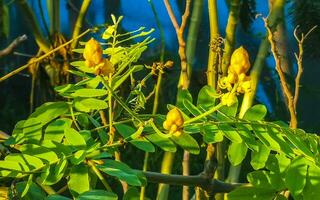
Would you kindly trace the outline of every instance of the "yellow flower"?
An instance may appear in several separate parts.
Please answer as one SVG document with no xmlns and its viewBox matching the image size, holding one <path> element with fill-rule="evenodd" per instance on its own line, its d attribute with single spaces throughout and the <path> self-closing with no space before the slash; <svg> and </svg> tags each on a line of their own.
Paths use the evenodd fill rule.
<svg viewBox="0 0 320 200">
<path fill-rule="evenodd" d="M 182 114 L 177 108 L 172 108 L 167 114 L 166 119 L 163 124 L 164 129 L 168 130 L 169 132 L 169 134 L 171 134 L 177 137 L 181 135 L 182 134 L 182 130 L 181 129 L 183 125 L 184 121 Z"/>
<path fill-rule="evenodd" d="M 113 74 L 114 72 L 114 68 L 112 63 L 107 59 L 103 59 L 98 65 L 96 65 L 94 69 L 95 69 L 95 74 L 97 75 L 101 75 L 108 76 L 109 74 Z"/>
<path fill-rule="evenodd" d="M 249 70 L 250 66 L 249 55 L 245 48 L 243 48 L 242 46 L 240 47 L 234 51 L 231 57 L 231 60 L 229 68 L 229 73 L 234 73 L 238 75 L 245 73 Z"/>
<path fill-rule="evenodd" d="M 222 99 L 221 97 L 221 101 L 222 105 L 225 105 L 229 107 L 230 106 L 237 102 L 237 98 L 235 94 L 236 93 L 232 93 L 231 92 L 223 94 Z"/>
<path fill-rule="evenodd" d="M 87 67 L 94 67 L 97 65 L 102 63 L 103 61 L 102 53 L 103 53 L 101 46 L 99 42 L 92 38 L 85 44 L 85 46 L 84 50 L 83 55 L 85 59 L 85 62 Z"/>
</svg>

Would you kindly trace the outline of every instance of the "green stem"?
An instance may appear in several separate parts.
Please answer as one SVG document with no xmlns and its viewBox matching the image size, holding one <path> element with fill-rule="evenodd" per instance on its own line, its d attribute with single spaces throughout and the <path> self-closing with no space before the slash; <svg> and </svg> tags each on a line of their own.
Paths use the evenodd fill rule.
<svg viewBox="0 0 320 200">
<path fill-rule="evenodd" d="M 96 167 L 94 163 L 95 162 L 93 162 L 90 160 L 88 160 L 87 163 L 88 165 L 97 176 L 102 183 L 105 187 L 108 190 L 106 191 L 112 192 L 112 190 L 110 186 L 105 179 L 101 173 Z"/>
<path fill-rule="evenodd" d="M 203 12 L 203 0 L 198 0 L 193 2 L 193 6 L 192 13 L 190 20 L 190 24 L 189 26 L 187 39 L 186 46 L 186 53 L 188 65 L 188 73 L 189 77 L 191 77 L 193 62 L 195 54 L 198 36 L 200 24 L 201 24 Z"/>
<path fill-rule="evenodd" d="M 59 32 L 60 28 L 60 0 L 47 0 L 47 5 L 50 18 L 50 31 L 52 37 L 55 33 Z"/>
<path fill-rule="evenodd" d="M 164 156 L 163 157 L 161 169 L 161 173 L 164 174 L 171 174 L 173 162 L 175 154 L 176 153 L 170 152 L 165 152 Z M 164 200 L 168 199 L 169 191 L 169 185 L 167 184 L 159 184 L 158 188 L 157 199 L 158 200 Z"/>
<path fill-rule="evenodd" d="M 213 113 L 223 106 L 222 102 L 221 104 L 220 102 L 219 104 L 213 107 L 207 111 L 193 118 L 191 118 L 188 120 L 184 122 L 184 126 L 191 123 L 201 119 Z"/>
<path fill-rule="evenodd" d="M 105 79 L 101 76 L 99 76 L 101 80 L 101 81 L 105 87 L 106 88 L 107 88 L 116 101 L 129 113 L 132 117 L 141 123 L 143 123 L 143 120 L 140 119 L 121 99 L 117 94 L 116 95 L 107 83 L 106 83 Z"/>
</svg>

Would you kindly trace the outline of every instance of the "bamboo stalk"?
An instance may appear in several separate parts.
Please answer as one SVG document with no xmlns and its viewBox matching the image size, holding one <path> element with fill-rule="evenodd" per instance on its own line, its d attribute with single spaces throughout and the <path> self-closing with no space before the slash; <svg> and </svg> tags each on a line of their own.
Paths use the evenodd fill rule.
<svg viewBox="0 0 320 200">
<path fill-rule="evenodd" d="M 60 28 L 60 0 L 47 0 L 47 4 L 50 20 L 50 33 L 52 37 L 55 33 L 59 32 Z"/>
<path fill-rule="evenodd" d="M 239 21 L 240 4 L 240 0 L 231 0 L 229 8 L 230 8 L 227 26 L 226 28 L 225 45 L 225 49 L 222 60 L 222 72 L 224 76 L 227 74 L 228 66 L 229 68 L 231 56 L 234 49 L 236 36 L 236 31 L 237 25 Z"/>
<path fill-rule="evenodd" d="M 77 38 L 81 30 L 83 23 L 84 20 L 88 9 L 91 3 L 91 0 L 84 0 L 82 3 L 79 14 L 78 15 L 77 19 L 75 23 L 73 32 L 72 37 L 73 38 Z M 72 42 L 71 47 L 73 50 L 76 47 L 77 43 L 78 40 L 76 39 Z"/>
<path fill-rule="evenodd" d="M 217 1 L 215 0 L 208 0 L 208 11 L 209 15 L 210 35 L 210 42 L 212 42 L 216 39 L 219 38 L 219 29 L 218 20 Z M 216 88 L 217 78 L 217 51 L 213 51 L 210 47 L 209 49 L 208 63 L 207 74 L 207 84 L 212 87 Z"/>
</svg>

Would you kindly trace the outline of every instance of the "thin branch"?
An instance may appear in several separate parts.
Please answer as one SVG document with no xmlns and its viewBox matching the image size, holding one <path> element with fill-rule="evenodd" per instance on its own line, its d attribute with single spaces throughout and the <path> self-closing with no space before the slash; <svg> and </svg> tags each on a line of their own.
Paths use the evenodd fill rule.
<svg viewBox="0 0 320 200">
<path fill-rule="evenodd" d="M 27 40 L 27 36 L 25 34 L 23 35 L 18 37 L 14 40 L 4 49 L 0 51 L 0 58 L 9 54 L 21 43 L 26 40 Z"/>
<path fill-rule="evenodd" d="M 264 22 L 264 24 L 267 30 L 268 34 L 268 39 L 270 43 L 271 47 L 271 50 L 275 60 L 276 65 L 275 68 L 278 73 L 280 80 L 281 85 L 284 93 L 284 95 L 288 103 L 288 108 L 290 116 L 290 127 L 295 128 L 297 128 L 297 124 L 298 124 L 296 112 L 293 100 L 293 95 L 288 86 L 288 84 L 285 78 L 285 75 L 281 67 L 281 61 L 280 57 L 276 48 L 276 44 L 275 44 L 273 32 L 272 33 L 271 29 L 268 24 L 268 20 L 266 18 L 262 18 Z"/>
<path fill-rule="evenodd" d="M 73 41 L 78 39 L 82 37 L 88 33 L 92 31 L 92 29 L 87 29 L 86 31 L 81 34 L 76 37 L 78 38 L 74 38 L 65 43 L 50 51 L 43 55 L 38 58 L 34 59 L 33 62 L 30 62 L 22 66 L 11 72 L 0 78 L 0 82 L 1 82 L 17 74 L 23 70 L 29 67 L 30 65 L 40 61 L 57 51 L 73 42 Z"/>
<path fill-rule="evenodd" d="M 297 34 L 297 33 L 299 26 L 297 26 L 294 31 L 294 36 L 298 44 L 299 53 L 298 54 L 296 53 L 294 54 L 297 61 L 298 71 L 295 80 L 295 90 L 293 102 L 295 111 L 296 111 L 297 105 L 298 100 L 300 91 L 300 82 L 303 71 L 303 53 L 304 55 L 303 46 L 304 40 L 308 37 L 311 32 L 314 31 L 317 26 L 315 26 L 308 31 L 307 34 L 304 35 L 302 32 L 301 37 L 300 39 Z"/>
<path fill-rule="evenodd" d="M 223 193 L 227 193 L 232 191 L 238 187 L 249 185 L 245 183 L 227 183 L 201 175 L 185 176 L 181 175 L 165 174 L 153 172 L 151 172 L 145 171 L 147 172 L 142 172 L 146 177 L 148 182 L 159 183 L 163 183 L 173 185 L 183 185 L 187 186 L 200 187 L 208 192 L 208 194 Z"/>
<path fill-rule="evenodd" d="M 186 0 L 186 4 L 185 11 L 182 17 L 181 25 L 179 26 L 176 18 L 172 9 L 171 5 L 168 0 L 163 0 L 170 18 L 173 25 L 175 29 L 178 41 L 179 46 L 178 53 L 180 58 L 181 64 L 181 72 L 179 81 L 178 86 L 179 88 L 186 89 L 189 87 L 190 79 L 188 72 L 188 66 L 186 54 L 186 44 L 183 35 L 190 12 L 191 0 Z"/>
</svg>

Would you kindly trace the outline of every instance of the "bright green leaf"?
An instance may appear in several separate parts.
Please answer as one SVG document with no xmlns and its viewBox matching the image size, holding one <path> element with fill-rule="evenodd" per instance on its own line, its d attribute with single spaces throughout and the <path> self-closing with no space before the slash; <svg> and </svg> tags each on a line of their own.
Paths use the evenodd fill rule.
<svg viewBox="0 0 320 200">
<path fill-rule="evenodd" d="M 80 164 L 81 165 L 76 165 L 71 168 L 69 181 L 68 182 L 68 187 L 71 193 L 74 197 L 78 197 L 81 194 L 90 190 L 90 186 L 88 170 L 87 166 Z"/>
</svg>

